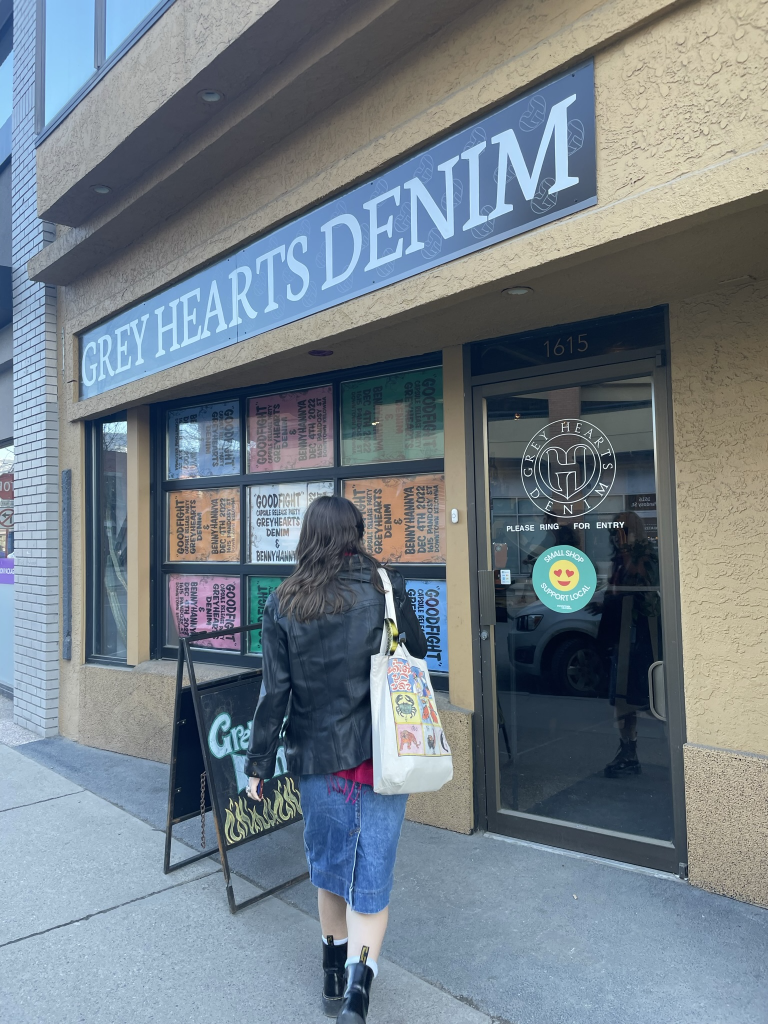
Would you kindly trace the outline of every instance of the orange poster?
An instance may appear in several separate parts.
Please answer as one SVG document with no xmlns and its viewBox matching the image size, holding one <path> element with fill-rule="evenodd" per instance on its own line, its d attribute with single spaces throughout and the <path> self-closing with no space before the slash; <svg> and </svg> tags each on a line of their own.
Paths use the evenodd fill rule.
<svg viewBox="0 0 768 1024">
<path fill-rule="evenodd" d="M 169 493 L 169 562 L 240 562 L 240 494 L 239 487 L 173 491 Z"/>
<path fill-rule="evenodd" d="M 344 495 L 360 509 L 365 522 L 364 542 L 369 551 L 381 561 L 399 563 L 441 564 L 445 563 L 445 503 L 444 478 L 442 474 L 350 480 L 344 481 Z"/>
</svg>

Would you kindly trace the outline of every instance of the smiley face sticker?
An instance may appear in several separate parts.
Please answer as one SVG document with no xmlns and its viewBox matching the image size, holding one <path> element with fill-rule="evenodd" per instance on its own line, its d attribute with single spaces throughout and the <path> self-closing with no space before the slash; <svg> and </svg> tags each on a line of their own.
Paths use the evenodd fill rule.
<svg viewBox="0 0 768 1024">
<path fill-rule="evenodd" d="M 594 597 L 597 582 L 595 569 L 591 561 L 582 551 L 569 545 L 559 545 L 545 550 L 538 558 L 533 568 L 532 581 L 537 599 L 548 608 L 561 613 L 572 613 L 586 606 Z"/>
<path fill-rule="evenodd" d="M 562 558 L 552 563 L 549 570 L 549 580 L 556 592 L 569 592 L 576 588 L 579 581 L 580 575 L 577 563 L 567 558 Z"/>
</svg>

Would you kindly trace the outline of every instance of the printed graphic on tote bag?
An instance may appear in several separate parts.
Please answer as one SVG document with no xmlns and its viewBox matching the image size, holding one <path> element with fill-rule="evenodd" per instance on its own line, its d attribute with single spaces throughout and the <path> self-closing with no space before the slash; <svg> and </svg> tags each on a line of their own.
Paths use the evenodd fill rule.
<svg viewBox="0 0 768 1024">
<path fill-rule="evenodd" d="M 431 725 L 426 725 L 423 727 L 425 742 L 425 754 L 429 756 L 440 756 L 440 751 L 439 738 L 437 734 L 440 730 Z"/>
<path fill-rule="evenodd" d="M 424 755 L 424 747 L 422 735 L 422 728 L 420 724 L 411 726 L 399 724 L 397 727 L 398 754 L 419 755 Z"/>
<path fill-rule="evenodd" d="M 396 731 L 398 756 L 450 756 L 450 750 L 442 729 L 433 691 L 427 673 L 417 665 L 413 665 L 403 658 L 391 657 L 388 666 L 388 682 Z"/>
</svg>

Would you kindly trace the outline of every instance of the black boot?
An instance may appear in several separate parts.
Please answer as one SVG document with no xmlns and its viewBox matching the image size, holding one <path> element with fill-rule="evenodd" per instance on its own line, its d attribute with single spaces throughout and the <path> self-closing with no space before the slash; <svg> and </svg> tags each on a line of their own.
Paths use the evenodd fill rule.
<svg viewBox="0 0 768 1024">
<path fill-rule="evenodd" d="M 640 763 L 637 757 L 637 741 L 621 739 L 619 750 L 614 758 L 604 769 L 604 776 L 608 778 L 619 778 L 627 776 L 640 774 L 642 770 Z"/>
<path fill-rule="evenodd" d="M 362 949 L 360 962 L 351 965 L 347 968 L 346 977 L 346 986 L 343 999 L 337 1020 L 339 1024 L 366 1024 L 369 1004 L 371 986 L 374 976 L 373 971 L 366 963 L 369 950 L 367 946 Z"/>
<path fill-rule="evenodd" d="M 324 1014 L 329 1017 L 336 1018 L 339 1013 L 344 992 L 345 980 L 345 962 L 347 958 L 347 941 L 340 944 L 334 944 L 333 936 L 327 936 L 327 943 L 323 943 L 323 968 L 324 974 L 322 1000 Z"/>
</svg>

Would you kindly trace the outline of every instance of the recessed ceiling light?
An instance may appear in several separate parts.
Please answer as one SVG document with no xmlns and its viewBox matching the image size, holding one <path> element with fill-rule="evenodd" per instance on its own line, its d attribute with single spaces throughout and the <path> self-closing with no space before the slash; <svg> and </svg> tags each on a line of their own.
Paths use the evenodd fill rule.
<svg viewBox="0 0 768 1024">
<path fill-rule="evenodd" d="M 518 296 L 530 294 L 533 292 L 533 288 L 526 286 L 513 286 L 508 288 L 503 289 L 502 294 L 509 296 Z"/>
<path fill-rule="evenodd" d="M 309 355 L 316 357 L 326 357 L 334 355 L 333 350 L 318 349 L 309 350 Z"/>
<path fill-rule="evenodd" d="M 98 184 L 91 186 L 93 192 L 102 195 L 110 194 L 112 190 L 110 186 L 102 184 Z"/>
<path fill-rule="evenodd" d="M 223 93 L 217 90 L 211 89 L 207 89 L 199 92 L 198 95 L 200 99 L 207 103 L 215 103 L 220 101 L 223 97 Z"/>
</svg>

